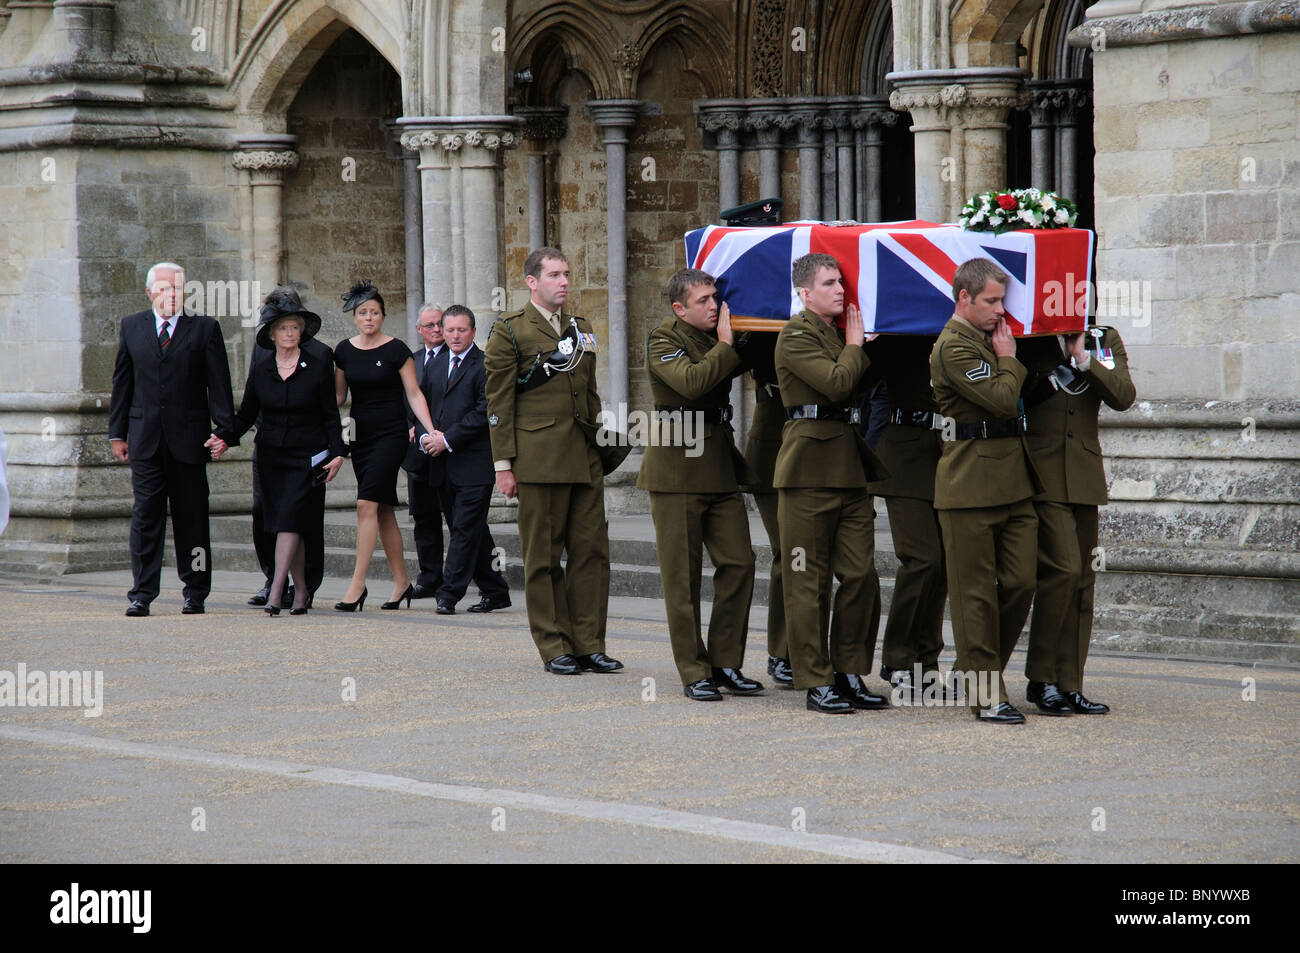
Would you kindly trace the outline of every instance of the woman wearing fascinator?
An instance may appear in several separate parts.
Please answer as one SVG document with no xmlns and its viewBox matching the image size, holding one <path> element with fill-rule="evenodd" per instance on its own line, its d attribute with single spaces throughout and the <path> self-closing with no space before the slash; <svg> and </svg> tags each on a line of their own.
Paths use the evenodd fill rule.
<svg viewBox="0 0 1300 953">
<path fill-rule="evenodd" d="M 297 291 L 288 286 L 277 288 L 264 300 L 256 336 L 257 345 L 274 352 L 271 358 L 254 362 L 245 386 L 242 403 L 229 430 L 219 429 L 216 436 L 232 447 L 256 423 L 257 473 L 265 531 L 276 535 L 273 578 L 265 612 L 278 616 L 288 577 L 292 575 L 296 589 L 291 615 L 306 614 L 311 591 L 305 577 L 304 534 L 323 532 L 325 484 L 336 476 L 348 451 L 342 437 L 334 383 L 328 360 L 308 352 L 300 346 L 315 336 L 322 324 L 319 316 L 303 308 Z M 225 450 L 219 443 L 214 458 Z"/>
<path fill-rule="evenodd" d="M 402 539 L 394 511 L 398 503 L 396 489 L 397 475 L 408 446 L 406 404 L 428 433 L 421 439 L 432 444 L 433 426 L 424 396 L 419 388 L 412 354 L 404 342 L 383 332 L 384 300 L 375 286 L 363 279 L 342 295 L 344 312 L 352 311 L 359 334 L 340 342 L 335 349 L 337 403 L 342 406 L 350 388 L 352 395 L 351 416 L 355 428 L 351 443 L 353 465 L 358 485 L 357 496 L 358 533 L 355 569 L 344 600 L 333 606 L 338 611 L 362 611 L 367 594 L 366 577 L 377 539 L 381 542 L 394 579 L 393 599 L 380 605 L 384 609 L 397 609 L 404 598 L 409 608 L 413 590 L 405 564 Z"/>
</svg>

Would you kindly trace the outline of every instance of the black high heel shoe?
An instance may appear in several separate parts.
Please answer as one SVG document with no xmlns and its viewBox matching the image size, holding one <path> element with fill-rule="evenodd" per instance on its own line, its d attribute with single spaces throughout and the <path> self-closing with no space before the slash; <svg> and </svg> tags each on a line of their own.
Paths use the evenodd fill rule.
<svg viewBox="0 0 1300 953">
<path fill-rule="evenodd" d="M 269 616 L 277 616 L 281 610 L 278 605 L 267 605 L 264 610 Z"/>
<path fill-rule="evenodd" d="M 358 600 L 354 602 L 348 602 L 342 601 L 335 603 L 334 608 L 335 610 L 344 612 L 363 611 L 363 606 L 368 593 L 368 588 L 363 587 L 363 592 Z"/>
<path fill-rule="evenodd" d="M 304 606 L 300 608 L 292 608 L 288 611 L 290 615 L 304 615 L 308 613 L 308 607 Z"/>
<path fill-rule="evenodd" d="M 388 610 L 399 609 L 404 598 L 409 609 L 413 595 L 414 589 L 413 585 L 409 584 L 404 591 L 395 601 L 381 603 L 381 609 Z"/>
</svg>

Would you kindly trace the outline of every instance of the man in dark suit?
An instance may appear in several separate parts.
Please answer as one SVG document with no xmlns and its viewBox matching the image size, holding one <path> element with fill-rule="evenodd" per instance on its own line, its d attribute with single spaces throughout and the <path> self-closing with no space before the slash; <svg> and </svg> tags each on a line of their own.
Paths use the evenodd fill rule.
<svg viewBox="0 0 1300 953">
<path fill-rule="evenodd" d="M 411 518 L 419 568 L 411 597 L 417 599 L 434 597 L 442 582 L 443 572 L 443 514 L 440 507 L 436 485 L 430 481 L 432 477 L 430 459 L 414 441 L 416 419 L 408 410 L 408 424 L 413 442 L 402 465 L 408 475 L 408 505 Z M 424 345 L 413 353 L 419 386 L 424 389 L 426 374 L 434 361 L 445 347 L 442 331 L 442 310 L 435 305 L 427 303 L 420 308 L 416 327 Z"/>
<path fill-rule="evenodd" d="M 182 311 L 184 274 L 180 266 L 168 262 L 155 265 L 147 272 L 146 289 L 154 306 L 122 319 L 110 401 L 109 434 L 115 459 L 130 463 L 134 496 L 130 532 L 130 553 L 134 581 L 127 616 L 148 616 L 150 604 L 159 593 L 167 508 L 170 503 L 178 573 L 183 583 L 184 614 L 201 614 L 212 584 L 206 460 L 225 448 L 212 433 L 212 424 L 228 429 L 233 423 L 233 402 L 227 357 L 221 327 L 214 318 Z"/>
<path fill-rule="evenodd" d="M 454 614 L 456 604 L 465 594 L 471 577 L 480 580 L 481 598 L 477 611 L 510 606 L 507 581 L 492 564 L 495 546 L 487 526 L 487 513 L 495 478 L 488 427 L 485 390 L 486 378 L 482 351 L 474 345 L 475 321 L 472 310 L 455 304 L 443 312 L 442 331 L 447 346 L 426 368 L 423 388 L 435 428 L 430 455 L 430 482 L 438 488 L 439 504 L 449 520 L 450 537 L 443 567 L 442 582 L 436 594 L 438 614 Z"/>
<path fill-rule="evenodd" d="M 253 482 L 252 535 L 259 566 L 265 577 L 264 587 L 247 600 L 247 604 L 253 606 L 266 606 L 269 597 L 274 573 L 276 534 L 265 532 L 263 528 L 263 506 L 258 475 L 258 455 L 255 447 L 252 458 Z M 309 588 L 306 606 L 311 607 L 314 594 L 322 582 L 324 573 L 324 541 L 323 526 L 318 529 L 313 523 L 311 531 L 303 533 L 305 553 L 305 574 Z M 329 347 L 313 337 L 299 344 L 303 352 L 323 362 L 332 377 L 334 369 L 333 354 Z M 255 368 L 274 357 L 274 350 L 254 345 L 247 380 L 252 380 Z M 290 585 L 285 588 L 281 608 L 291 608 L 294 598 L 294 587 Z M 260 431 L 261 419 L 256 423 Z"/>
</svg>

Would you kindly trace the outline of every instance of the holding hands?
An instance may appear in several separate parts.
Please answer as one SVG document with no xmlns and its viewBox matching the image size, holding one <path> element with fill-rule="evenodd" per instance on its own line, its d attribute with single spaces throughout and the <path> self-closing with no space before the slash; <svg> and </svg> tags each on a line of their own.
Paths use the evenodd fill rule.
<svg viewBox="0 0 1300 953">
<path fill-rule="evenodd" d="M 214 434 L 202 445 L 206 448 L 210 449 L 212 460 L 218 460 L 228 448 L 228 444 Z"/>
</svg>

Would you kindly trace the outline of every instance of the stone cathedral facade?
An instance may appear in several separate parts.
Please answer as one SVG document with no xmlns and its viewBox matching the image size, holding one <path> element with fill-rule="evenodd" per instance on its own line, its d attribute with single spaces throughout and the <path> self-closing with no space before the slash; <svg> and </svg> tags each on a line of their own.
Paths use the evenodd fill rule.
<svg viewBox="0 0 1300 953">
<path fill-rule="evenodd" d="M 599 374 L 605 401 L 649 405 L 642 342 L 665 312 L 665 279 L 685 263 L 682 235 L 739 202 L 779 195 L 787 218 L 953 221 L 966 196 L 988 188 L 1042 186 L 1074 198 L 1096 237 L 1101 321 L 1117 326 L 1128 343 L 1140 404 L 1102 419 L 1113 503 L 1103 513 L 1097 635 L 1114 647 L 1207 657 L 1300 660 L 1300 0 L 1099 0 L 839 0 L 0 0 L 0 426 L 8 436 L 12 521 L 0 543 L 0 568 L 48 574 L 125 565 L 130 476 L 108 453 L 107 403 L 119 318 L 145 306 L 144 269 L 157 259 L 181 262 L 224 328 L 237 391 L 249 359 L 255 294 L 290 279 L 326 321 L 321 336 L 330 345 L 350 333 L 337 296 L 357 277 L 373 278 L 389 300 L 389 330 L 409 339 L 418 302 L 465 303 L 485 317 L 523 303 L 522 262 L 530 246 L 557 244 L 573 259 L 575 311 L 593 319 L 604 343 Z M 213 513 L 248 511 L 246 456 L 211 467 Z M 734 396 L 742 427 L 753 395 L 741 385 Z"/>
</svg>

